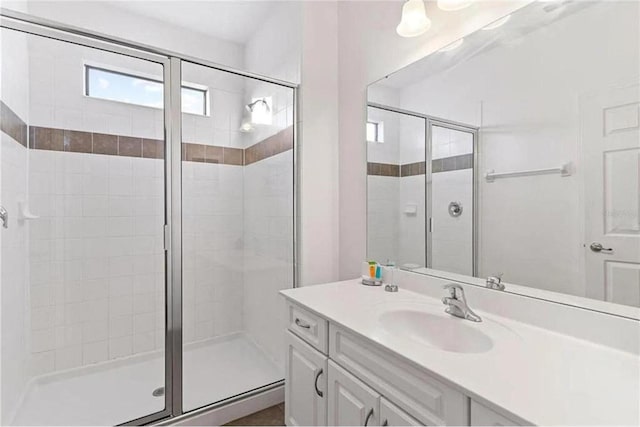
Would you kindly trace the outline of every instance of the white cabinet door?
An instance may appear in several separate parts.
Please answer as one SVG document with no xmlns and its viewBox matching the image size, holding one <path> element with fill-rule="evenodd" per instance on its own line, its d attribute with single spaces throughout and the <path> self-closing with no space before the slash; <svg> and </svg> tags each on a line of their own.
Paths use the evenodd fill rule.
<svg viewBox="0 0 640 427">
<path fill-rule="evenodd" d="M 518 426 L 518 423 L 486 407 L 472 400 L 471 401 L 471 426 Z"/>
<path fill-rule="evenodd" d="M 371 426 L 378 425 L 379 419 L 379 413 L 380 395 L 371 388 L 339 366 L 329 359 L 328 368 L 328 421 L 329 425 L 340 426 Z"/>
<path fill-rule="evenodd" d="M 289 426 L 326 426 L 327 416 L 327 357 L 316 350 L 287 330 L 287 345 L 285 391 L 285 423 Z"/>
<path fill-rule="evenodd" d="M 395 405 L 383 397 L 380 398 L 380 418 L 382 426 L 419 426 L 423 424 Z"/>
</svg>

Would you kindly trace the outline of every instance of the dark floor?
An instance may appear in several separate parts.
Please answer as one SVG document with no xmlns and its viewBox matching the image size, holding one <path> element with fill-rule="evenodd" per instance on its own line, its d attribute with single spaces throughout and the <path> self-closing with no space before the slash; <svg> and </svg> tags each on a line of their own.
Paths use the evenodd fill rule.
<svg viewBox="0 0 640 427">
<path fill-rule="evenodd" d="M 284 403 L 281 403 L 258 412 L 236 420 L 225 425 L 229 426 L 284 426 Z"/>
</svg>

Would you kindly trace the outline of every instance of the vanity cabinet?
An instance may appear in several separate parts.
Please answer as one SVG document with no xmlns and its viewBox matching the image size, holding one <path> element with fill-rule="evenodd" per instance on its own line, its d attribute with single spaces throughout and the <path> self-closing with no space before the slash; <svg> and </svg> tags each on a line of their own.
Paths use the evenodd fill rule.
<svg viewBox="0 0 640 427">
<path fill-rule="evenodd" d="M 423 424 L 382 396 L 380 399 L 380 414 L 381 426 L 421 426 Z"/>
<path fill-rule="evenodd" d="M 516 426 L 520 424 L 500 414 L 473 400 L 471 400 L 471 426 Z"/>
<path fill-rule="evenodd" d="M 285 419 L 288 426 L 300 425 L 305 426 L 320 426 L 327 425 L 327 398 L 326 400 L 328 361 L 327 356 L 316 350 L 289 331 L 287 331 L 286 377 L 285 386 Z"/>
<path fill-rule="evenodd" d="M 285 392 L 285 421 L 288 426 L 301 425 L 469 425 L 469 400 L 466 396 L 391 353 L 300 306 L 288 303 L 288 317 Z"/>
</svg>

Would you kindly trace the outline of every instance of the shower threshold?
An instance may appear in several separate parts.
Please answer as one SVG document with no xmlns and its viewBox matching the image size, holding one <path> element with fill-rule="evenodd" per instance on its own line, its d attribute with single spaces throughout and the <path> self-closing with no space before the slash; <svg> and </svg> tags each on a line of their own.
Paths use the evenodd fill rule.
<svg viewBox="0 0 640 427">
<path fill-rule="evenodd" d="M 155 352 L 42 376 L 31 380 L 12 425 L 115 425 L 143 416 L 164 410 L 164 394 L 158 391 L 164 384 L 164 353 Z M 284 372 L 244 333 L 240 332 L 221 337 L 186 345 L 183 357 L 183 405 L 186 412 L 242 393 L 281 380 Z"/>
</svg>

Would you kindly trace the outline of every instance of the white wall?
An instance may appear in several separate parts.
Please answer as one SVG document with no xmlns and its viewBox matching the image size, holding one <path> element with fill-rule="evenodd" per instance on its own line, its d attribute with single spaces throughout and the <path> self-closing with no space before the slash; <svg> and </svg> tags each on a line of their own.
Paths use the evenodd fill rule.
<svg viewBox="0 0 640 427">
<path fill-rule="evenodd" d="M 28 12 L 33 15 L 56 21 L 97 32 L 151 46 L 156 46 L 173 51 L 237 68 L 242 68 L 244 57 L 243 48 L 236 43 L 212 38 L 206 35 L 138 14 L 129 12 L 113 6 L 114 1 L 36 1 L 28 0 Z M 12 7 L 15 2 L 6 2 Z"/>
<path fill-rule="evenodd" d="M 340 185 L 339 208 L 340 221 L 339 226 L 340 268 L 339 277 L 344 279 L 359 276 L 360 262 L 366 258 L 366 224 L 362 220 L 366 215 L 366 172 L 364 163 L 357 160 L 366 158 L 365 133 L 364 124 L 366 116 L 366 85 L 398 69 L 515 10 L 528 2 L 524 1 L 496 1 L 478 2 L 470 8 L 454 13 L 440 12 L 432 1 L 427 4 L 427 11 L 433 22 L 433 28 L 424 35 L 411 39 L 405 39 L 395 34 L 395 27 L 400 20 L 401 4 L 397 2 L 355 1 L 339 2 L 339 117 L 340 159 L 339 173 Z"/>
<path fill-rule="evenodd" d="M 0 334 L 2 341 L 0 353 L 0 381 L 2 386 L 0 392 L 0 423 L 7 424 L 11 419 L 23 395 L 25 385 L 28 378 L 26 353 L 29 339 L 26 333 L 29 323 L 27 311 L 28 285 L 28 272 L 26 261 L 29 249 L 28 240 L 29 225 L 24 221 L 19 220 L 18 202 L 27 197 L 27 148 L 3 132 L 0 135 L 0 203 L 9 213 L 9 229 L 0 228 L 0 311 Z M 28 79 L 29 67 L 27 52 L 27 41 L 25 36 L 2 28 L 0 32 L 0 44 L 2 52 L 0 63 L 0 99 L 19 116 L 22 121 L 29 122 L 29 83 Z"/>
<path fill-rule="evenodd" d="M 299 158 L 300 232 L 300 280 L 303 285 L 331 282 L 338 278 L 338 266 L 340 262 L 338 220 L 339 185 L 338 164 L 339 149 L 337 124 L 339 119 L 338 88 L 338 6 L 337 2 L 305 2 L 303 8 L 300 108 Z M 366 175 L 364 164 L 365 156 L 360 156 L 361 164 L 350 164 L 362 172 L 360 179 L 364 182 Z M 357 223 L 364 224 L 366 215 L 363 209 Z M 366 245 L 366 237 L 362 235 L 362 246 Z M 356 263 L 361 264 L 361 257 Z"/>
</svg>

